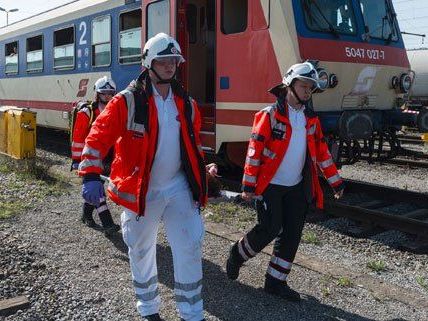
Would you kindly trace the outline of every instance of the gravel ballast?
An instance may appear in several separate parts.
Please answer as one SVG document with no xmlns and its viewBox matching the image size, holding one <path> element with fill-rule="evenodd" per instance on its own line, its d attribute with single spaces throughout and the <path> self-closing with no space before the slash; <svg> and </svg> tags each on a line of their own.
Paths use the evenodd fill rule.
<svg viewBox="0 0 428 321">
<path fill-rule="evenodd" d="M 25 207 L 19 215 L 0 221 L 0 288 L 0 300 L 26 294 L 30 301 L 30 307 L 0 320 L 32 321 L 45 320 L 141 320 L 136 311 L 126 248 L 119 233 L 107 238 L 102 232 L 90 229 L 80 223 L 81 197 L 77 179 L 71 180 L 73 184 L 58 187 L 62 192 L 47 192 L 35 195 L 28 192 L 38 188 L 36 183 L 27 181 L 21 184 L 14 172 L 0 171 L 0 179 L 8 184 L 14 184 L 14 189 L 2 188 L 0 192 L 0 201 L 7 199 L 20 199 L 25 201 Z M 293 267 L 289 283 L 305 297 L 301 303 L 289 303 L 266 294 L 262 290 L 265 270 L 269 259 L 268 255 L 261 254 L 245 265 L 238 281 L 233 282 L 227 279 L 223 269 L 231 242 L 207 232 L 204 247 L 204 293 L 206 320 L 428 320 L 428 311 L 383 297 L 374 296 L 371 292 L 354 284 L 350 286 L 340 285 L 338 280 L 298 266 Z M 342 230 L 353 223 L 342 218 L 318 223 L 307 223 L 305 231 L 313 231 L 320 244 L 302 243 L 298 251 L 347 268 L 370 274 L 382 281 L 402 286 L 428 299 L 428 290 L 415 280 L 428 280 L 428 256 L 399 251 L 393 245 L 408 236 L 392 231 L 361 240 L 343 234 Z M 412 190 L 428 192 L 426 184 L 427 170 L 414 171 L 409 169 L 376 165 L 368 167 L 362 163 L 343 168 L 343 177 L 355 179 L 373 178 L 373 182 L 398 187 L 407 185 Z M 160 287 L 163 303 L 161 309 L 162 316 L 167 320 L 178 320 L 173 293 L 173 277 L 171 251 L 162 232 L 158 242 L 158 260 Z M 69 160 L 64 157 L 38 150 L 38 157 L 51 160 L 56 172 L 69 173 Z M 367 266 L 367 262 L 380 259 L 386 263 L 387 271 L 373 273 Z M 239 223 L 235 228 L 244 231 L 253 224 L 254 218 L 246 212 L 247 220 Z M 114 220 L 119 221 L 120 209 L 112 205 Z M 359 176 L 364 169 L 365 177 Z M 208 209 L 205 213 L 209 220 Z"/>
</svg>

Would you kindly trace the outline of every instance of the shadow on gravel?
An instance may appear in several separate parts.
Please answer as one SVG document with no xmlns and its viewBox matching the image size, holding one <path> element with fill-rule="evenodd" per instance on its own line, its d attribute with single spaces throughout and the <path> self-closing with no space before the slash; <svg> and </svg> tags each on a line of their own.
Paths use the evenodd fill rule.
<svg viewBox="0 0 428 321">
<path fill-rule="evenodd" d="M 204 286 L 203 290 L 204 306 L 205 311 L 223 321 L 234 321 L 243 320 L 247 321 L 306 320 L 310 321 L 321 320 L 339 320 L 372 321 L 373 319 L 366 318 L 319 302 L 315 297 L 307 296 L 299 303 L 290 303 L 267 294 L 262 289 L 252 287 L 235 281 L 230 281 L 223 270 L 222 267 L 204 259 L 203 261 L 204 275 Z M 174 284 L 172 268 L 172 255 L 169 247 L 158 245 L 157 250 L 158 267 L 159 281 L 172 289 Z"/>
<path fill-rule="evenodd" d="M 38 125 L 36 133 L 37 134 L 36 143 L 36 148 L 55 153 L 62 156 L 70 157 L 70 137 L 67 131 L 48 128 L 40 127 Z"/>
</svg>

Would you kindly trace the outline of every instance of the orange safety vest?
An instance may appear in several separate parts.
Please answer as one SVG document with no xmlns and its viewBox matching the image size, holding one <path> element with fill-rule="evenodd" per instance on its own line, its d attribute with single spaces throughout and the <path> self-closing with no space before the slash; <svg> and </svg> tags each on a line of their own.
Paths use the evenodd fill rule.
<svg viewBox="0 0 428 321">
<path fill-rule="evenodd" d="M 82 161 L 79 167 L 79 175 L 83 175 L 87 179 L 99 179 L 98 175 L 103 172 L 102 163 L 103 156 L 108 152 L 109 148 L 115 144 L 115 157 L 111 167 L 111 173 L 108 188 L 108 195 L 116 203 L 136 212 L 139 216 L 144 215 L 145 207 L 145 200 L 149 184 L 151 167 L 153 163 L 156 151 L 158 139 L 158 117 L 149 77 L 144 72 L 138 80 L 134 81 L 123 91 L 117 95 L 109 102 L 104 111 L 95 121 L 85 142 L 85 146 L 82 154 Z M 207 199 L 207 190 L 206 173 L 199 133 L 201 124 L 201 118 L 195 101 L 188 96 L 184 90 L 177 82 L 172 82 L 172 88 L 180 122 L 181 161 L 193 195 L 193 199 L 201 206 L 205 206 Z"/>
<path fill-rule="evenodd" d="M 75 121 L 73 125 L 72 132 L 71 153 L 73 161 L 80 162 L 84 145 L 85 140 L 89 133 L 93 121 L 97 118 L 100 113 L 100 111 L 95 102 L 86 102 L 86 107 L 82 107 L 82 109 L 77 112 Z M 91 119 L 91 114 L 90 107 L 93 111 L 93 119 Z"/>
<path fill-rule="evenodd" d="M 288 148 L 292 132 L 292 128 L 288 116 L 287 101 L 279 99 L 276 104 L 267 107 L 257 113 L 256 112 L 246 158 L 242 186 L 242 190 L 248 192 L 253 192 L 257 195 L 261 195 L 265 190 L 273 178 L 281 163 Z M 319 181 L 317 171 L 317 167 L 321 170 L 330 185 L 337 191 L 343 188 L 343 181 L 338 172 L 323 136 L 319 120 L 313 111 L 307 108 L 305 110 L 307 138 L 307 157 L 309 156 L 310 162 L 309 170 L 312 178 L 310 183 L 312 199 L 316 199 L 316 204 L 318 208 L 323 208 L 323 193 Z"/>
</svg>

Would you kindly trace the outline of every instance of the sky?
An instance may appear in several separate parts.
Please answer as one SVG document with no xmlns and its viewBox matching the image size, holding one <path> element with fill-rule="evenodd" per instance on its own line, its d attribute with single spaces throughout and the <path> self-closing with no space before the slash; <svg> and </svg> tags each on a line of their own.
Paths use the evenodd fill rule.
<svg viewBox="0 0 428 321">
<path fill-rule="evenodd" d="M 423 37 L 403 35 L 406 48 L 410 49 L 424 47 L 428 47 L 428 1 L 426 0 L 392 0 L 396 11 L 401 30 L 407 32 L 423 34 L 427 34 L 427 36 L 423 42 Z M 16 8 L 20 11 L 9 13 L 9 23 L 13 23 L 13 22 L 66 3 L 70 2 L 72 0 L 0 0 L 0 7 L 4 8 L 8 10 Z M 6 25 L 6 13 L 1 11 L 0 12 L 0 26 Z M 271 0 L 274 1 L 291 1 L 289 0 Z M 384 1 L 382 0 L 371 0 L 374 1 Z"/>
</svg>

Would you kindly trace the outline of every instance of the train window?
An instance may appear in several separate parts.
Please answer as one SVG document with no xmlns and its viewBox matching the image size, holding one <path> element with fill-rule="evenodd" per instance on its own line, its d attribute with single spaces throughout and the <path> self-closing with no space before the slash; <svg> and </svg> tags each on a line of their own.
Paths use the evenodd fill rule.
<svg viewBox="0 0 428 321">
<path fill-rule="evenodd" d="M 120 26 L 119 35 L 119 41 L 120 45 L 119 54 L 119 63 L 123 64 L 136 63 L 141 63 L 141 28 L 142 14 L 141 9 L 138 9 L 120 14 L 119 21 Z"/>
<path fill-rule="evenodd" d="M 74 58 L 75 54 L 74 43 L 74 26 L 63 29 L 54 32 L 54 69 L 67 69 L 74 68 Z"/>
<path fill-rule="evenodd" d="M 8 74 L 14 74 L 18 73 L 18 41 L 14 41 L 16 42 L 9 43 L 5 45 L 5 73 Z"/>
<path fill-rule="evenodd" d="M 43 70 L 43 35 L 32 37 L 27 39 L 26 44 L 27 44 L 26 49 L 27 68 L 27 72 L 37 72 Z"/>
<path fill-rule="evenodd" d="M 150 3 L 147 8 L 147 40 L 158 33 L 163 32 L 169 34 L 170 32 L 170 0 L 162 0 L 156 2 Z"/>
<path fill-rule="evenodd" d="M 309 0 L 302 0 L 302 6 L 304 10 L 305 21 L 310 30 L 328 32 L 335 34 L 356 34 L 356 28 L 355 15 L 352 8 L 352 2 L 349 0 L 319 0 L 315 1 Z"/>
<path fill-rule="evenodd" d="M 239 33 L 245 31 L 247 27 L 248 11 L 248 0 L 236 0 L 232 1 L 228 0 L 222 0 L 221 7 L 221 29 L 224 34 L 230 34 Z"/>
<path fill-rule="evenodd" d="M 365 0 L 360 0 L 360 5 L 363 15 L 365 24 L 368 34 L 370 37 L 383 39 L 387 41 L 398 41 L 398 34 L 395 21 L 394 14 L 392 11 L 392 9 L 387 1 L 383 1 L 377 2 Z"/>
<path fill-rule="evenodd" d="M 95 18 L 92 22 L 92 66 L 96 67 L 105 66 L 109 66 L 111 62 L 111 20 L 110 16 L 103 16 Z"/>
<path fill-rule="evenodd" d="M 188 4 L 186 8 L 187 27 L 189 36 L 189 43 L 194 44 L 197 42 L 197 9 L 196 5 L 192 4 Z"/>
</svg>

